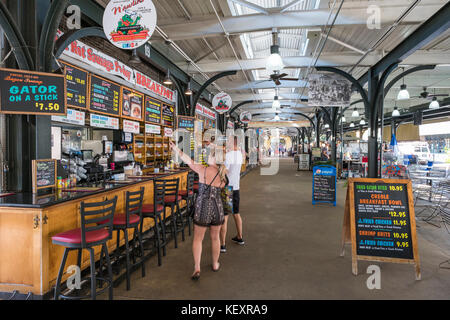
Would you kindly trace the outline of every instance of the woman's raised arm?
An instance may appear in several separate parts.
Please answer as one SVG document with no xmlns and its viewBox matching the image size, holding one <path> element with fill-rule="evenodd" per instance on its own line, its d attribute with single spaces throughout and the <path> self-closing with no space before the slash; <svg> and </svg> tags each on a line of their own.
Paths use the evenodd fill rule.
<svg viewBox="0 0 450 320">
<path fill-rule="evenodd" d="M 189 156 L 184 153 L 171 141 L 169 141 L 169 144 L 173 151 L 179 155 L 182 161 L 186 163 L 191 169 L 197 173 L 200 173 L 203 168 L 204 170 L 204 166 L 200 164 L 196 164 Z"/>
</svg>

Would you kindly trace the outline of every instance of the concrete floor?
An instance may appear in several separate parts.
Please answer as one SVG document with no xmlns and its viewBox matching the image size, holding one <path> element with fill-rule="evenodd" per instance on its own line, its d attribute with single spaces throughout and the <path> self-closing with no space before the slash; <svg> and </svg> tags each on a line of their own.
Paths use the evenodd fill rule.
<svg viewBox="0 0 450 320">
<path fill-rule="evenodd" d="M 245 246 L 240 246 L 230 241 L 235 234 L 234 220 L 229 219 L 228 252 L 220 256 L 221 268 L 217 274 L 211 271 L 209 235 L 205 237 L 203 250 L 201 279 L 196 283 L 190 279 L 193 269 L 193 260 L 191 251 L 192 237 L 181 243 L 175 250 L 171 241 L 162 266 L 158 268 L 156 256 L 146 262 L 147 277 L 141 278 L 139 269 L 132 274 L 131 290 L 126 292 L 124 280 L 114 291 L 114 299 L 326 299 L 448 299 L 450 295 L 450 270 L 439 269 L 438 264 L 450 256 L 450 236 L 445 230 L 418 221 L 418 242 L 422 273 L 422 281 L 415 281 L 413 266 L 359 261 L 359 275 L 354 277 L 351 272 L 351 247 L 347 245 L 345 257 L 340 257 L 342 223 L 345 201 L 345 189 L 343 181 L 338 182 L 338 207 L 311 204 L 311 172 L 297 172 L 292 158 L 280 160 L 280 169 L 277 175 L 261 176 L 259 168 L 252 171 L 241 180 L 241 213 L 243 218 Z M 365 271 L 371 263 L 381 266 L 381 290 L 369 290 L 365 284 L 369 276 Z"/>
</svg>

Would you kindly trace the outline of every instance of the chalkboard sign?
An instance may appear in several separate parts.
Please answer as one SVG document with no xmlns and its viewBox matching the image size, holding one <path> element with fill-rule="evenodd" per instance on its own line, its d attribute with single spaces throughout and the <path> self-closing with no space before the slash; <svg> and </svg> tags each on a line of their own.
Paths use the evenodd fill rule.
<svg viewBox="0 0 450 320">
<path fill-rule="evenodd" d="M 11 114 L 28 114 L 51 115 L 66 115 L 66 86 L 65 75 L 11 69 L 6 69 L 0 68 L 0 112 Z"/>
<path fill-rule="evenodd" d="M 163 104 L 162 115 L 162 125 L 166 126 L 173 127 L 174 121 L 174 107 L 170 105 Z"/>
<path fill-rule="evenodd" d="M 195 121 L 195 117 L 183 116 L 178 116 L 177 119 L 177 128 L 182 130 L 183 129 L 187 130 L 189 132 L 190 136 L 190 156 L 194 158 L 194 150 L 195 144 L 194 135 Z"/>
<path fill-rule="evenodd" d="M 357 260 L 366 260 L 416 264 L 416 279 L 420 279 L 420 272 L 413 201 L 412 194 L 412 186 L 410 180 L 392 179 L 349 178 L 343 229 L 343 247 L 342 256 L 344 252 L 344 246 L 346 242 L 352 242 L 353 273 L 357 275 Z"/>
<path fill-rule="evenodd" d="M 67 90 L 67 94 L 66 98 L 67 106 L 80 108 L 87 109 L 88 76 L 88 72 L 65 62 L 60 61 L 61 65 L 65 67 L 66 80 Z"/>
<path fill-rule="evenodd" d="M 157 124 L 161 124 L 161 118 L 162 106 L 161 102 L 146 95 L 145 100 L 145 121 L 149 123 Z"/>
<path fill-rule="evenodd" d="M 122 87 L 122 109 L 121 107 L 122 113 L 122 117 L 142 121 L 142 115 L 144 95 L 137 92 L 126 87 Z"/>
<path fill-rule="evenodd" d="M 32 160 L 32 182 L 33 186 L 32 187 L 33 193 L 37 193 L 38 189 L 49 188 L 56 188 L 57 178 L 57 161 L 54 159 L 40 159 L 38 160 Z"/>
<path fill-rule="evenodd" d="M 320 165 L 318 166 L 314 166 L 313 171 L 312 199 L 312 203 L 313 205 L 319 202 L 324 202 L 333 203 L 334 206 L 336 206 L 336 168 L 332 166 L 324 165 Z"/>
<path fill-rule="evenodd" d="M 89 109 L 96 112 L 111 115 L 120 116 L 119 104 L 120 106 L 120 86 L 115 83 L 100 77 L 94 75 L 90 75 L 90 90 Z"/>
</svg>

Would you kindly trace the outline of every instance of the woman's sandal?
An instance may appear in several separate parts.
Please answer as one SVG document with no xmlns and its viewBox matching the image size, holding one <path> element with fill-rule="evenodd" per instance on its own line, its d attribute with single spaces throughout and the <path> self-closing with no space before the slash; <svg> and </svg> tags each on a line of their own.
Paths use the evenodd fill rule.
<svg viewBox="0 0 450 320">
<path fill-rule="evenodd" d="M 219 267 L 216 269 L 214 269 L 213 265 L 212 267 L 212 271 L 214 272 L 218 272 L 220 268 L 220 263 L 218 263 Z"/>
<path fill-rule="evenodd" d="M 198 280 L 200 277 L 200 271 L 198 271 L 194 273 L 191 278 L 193 280 Z"/>
</svg>

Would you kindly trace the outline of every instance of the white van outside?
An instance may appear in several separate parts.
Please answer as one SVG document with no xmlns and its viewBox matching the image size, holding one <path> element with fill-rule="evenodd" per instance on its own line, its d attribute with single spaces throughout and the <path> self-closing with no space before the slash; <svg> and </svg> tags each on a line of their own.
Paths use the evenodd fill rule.
<svg viewBox="0 0 450 320">
<path fill-rule="evenodd" d="M 399 151 L 404 155 L 413 155 L 416 157 L 419 164 L 427 164 L 428 162 L 433 160 L 432 154 L 431 154 L 428 143 L 419 141 L 415 141 L 413 142 L 400 142 L 398 143 Z"/>
</svg>

